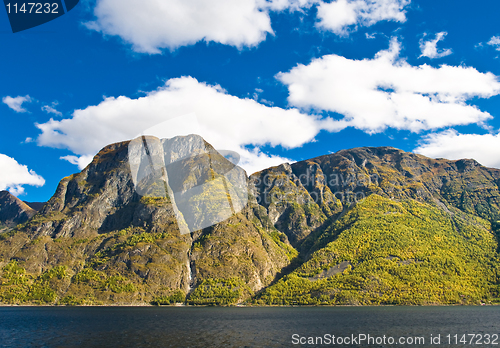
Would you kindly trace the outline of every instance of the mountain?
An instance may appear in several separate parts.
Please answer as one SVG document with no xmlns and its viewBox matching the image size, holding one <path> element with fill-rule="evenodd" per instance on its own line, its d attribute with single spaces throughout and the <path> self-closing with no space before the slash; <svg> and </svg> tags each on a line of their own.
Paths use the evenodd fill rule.
<svg viewBox="0 0 500 348">
<path fill-rule="evenodd" d="M 31 202 L 23 201 L 24 203 L 37 212 L 41 210 L 45 204 L 45 202 Z"/>
<path fill-rule="evenodd" d="M 296 304 L 428 304 L 496 302 L 500 296 L 498 245 L 500 233 L 500 170 L 487 168 L 470 159 L 455 161 L 429 158 L 388 147 L 351 149 L 292 164 L 284 164 L 247 176 L 227 152 L 218 152 L 198 135 L 163 140 L 147 137 L 106 146 L 82 172 L 63 179 L 52 197 L 35 216 L 12 231 L 0 234 L 1 301 L 6 303 L 129 304 L 186 302 L 192 304 L 232 304 L 240 302 L 271 305 Z"/>
<path fill-rule="evenodd" d="M 302 258 L 297 268 L 258 295 L 256 303 L 273 304 L 405 304 L 476 303 L 498 299 L 498 244 L 500 208 L 500 170 L 483 167 L 474 160 L 451 161 L 442 159 L 432 159 L 388 147 L 347 150 L 290 165 L 284 165 L 252 175 L 251 179 L 259 189 L 255 191 L 261 198 L 274 225 L 286 234 Z"/>
<path fill-rule="evenodd" d="M 4 226 L 13 227 L 19 224 L 27 221 L 36 214 L 36 211 L 20 200 L 16 197 L 11 194 L 7 191 L 0 191 L 0 224 Z"/>
<path fill-rule="evenodd" d="M 230 176 L 243 176 L 245 185 L 248 180 L 245 173 L 232 170 L 235 166 L 219 154 L 199 136 L 187 136 L 162 141 L 152 138 L 146 139 L 149 146 L 142 148 L 140 142 L 122 142 L 105 147 L 81 173 L 62 179 L 54 195 L 32 219 L 4 237 L 0 247 L 4 281 L 0 294 L 4 302 L 50 302 L 95 304 L 100 303 L 116 303 L 129 304 L 168 300 L 169 296 L 191 293 L 195 285 L 211 281 L 236 282 L 235 295 L 243 298 L 271 283 L 279 271 L 288 264 L 295 251 L 290 245 L 278 238 L 280 234 L 271 234 L 264 231 L 261 221 L 266 221 L 265 210 L 252 204 L 216 224 L 185 235 L 180 227 L 191 224 L 195 227 L 213 216 L 205 213 L 202 197 L 208 196 L 213 208 L 226 198 L 226 191 L 235 187 L 217 191 L 217 185 L 231 184 Z M 165 192 L 162 180 L 156 177 L 155 163 L 150 164 L 138 155 L 142 151 L 147 151 L 147 158 L 155 159 L 172 171 L 167 184 L 174 192 Z M 178 210 L 189 198 L 194 212 L 183 211 L 187 221 L 180 223 Z M 201 187 L 201 191 L 194 195 L 179 196 L 178 192 L 188 193 Z M 212 185 L 200 186 L 210 176 Z M 19 286 L 18 273 L 26 282 Z M 232 194 L 233 210 L 238 203 Z M 217 213 L 225 213 L 224 209 L 213 210 Z"/>
</svg>

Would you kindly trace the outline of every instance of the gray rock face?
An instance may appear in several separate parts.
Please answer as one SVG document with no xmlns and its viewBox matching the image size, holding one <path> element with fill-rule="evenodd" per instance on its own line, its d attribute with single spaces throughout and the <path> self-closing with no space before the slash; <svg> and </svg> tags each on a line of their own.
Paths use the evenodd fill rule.
<svg viewBox="0 0 500 348">
<path fill-rule="evenodd" d="M 187 234 L 213 225 L 227 219 L 244 208 L 248 200 L 247 176 L 244 170 L 230 162 L 208 144 L 200 136 L 190 135 L 190 136 L 159 140 L 153 137 L 140 137 L 130 142 L 128 146 L 128 157 L 135 188 L 138 194 L 152 198 L 169 200 L 174 210 L 175 217 L 182 234 Z"/>
<path fill-rule="evenodd" d="M 54 238 L 65 237 L 88 237 L 118 229 L 124 228 L 133 224 L 140 225 L 148 224 L 141 217 L 147 215 L 142 212 L 143 208 L 136 206 L 140 199 L 134 189 L 127 160 L 127 142 L 110 145 L 104 148 L 82 172 L 63 179 L 60 183 L 54 195 L 28 225 L 27 230 L 28 234 L 38 237 L 46 235 Z"/>
<path fill-rule="evenodd" d="M 341 202 L 333 195 L 330 189 L 326 184 L 320 166 L 315 163 L 309 164 L 302 162 L 297 169 L 287 163 L 253 174 L 250 178 L 250 187 L 251 195 L 255 197 L 258 203 L 266 209 L 270 220 L 279 231 L 285 233 L 292 245 L 297 246 L 315 229 L 319 227 L 325 220 L 342 210 Z"/>
<path fill-rule="evenodd" d="M 350 200 L 345 198 L 346 193 L 356 200 L 362 199 L 371 194 L 378 194 L 385 197 L 397 200 L 412 199 L 433 203 L 436 199 L 456 207 L 466 212 L 476 214 L 488 220 L 498 220 L 500 216 L 500 197 L 499 186 L 500 170 L 482 166 L 476 161 L 467 159 L 459 160 L 433 159 L 389 147 L 371 148 L 367 147 L 340 151 L 334 154 L 319 157 L 291 165 L 296 176 L 305 173 L 305 163 L 318 165 L 326 176 L 326 185 L 341 199 L 344 206 L 350 204 Z M 344 193 L 344 198 L 337 194 Z"/>
</svg>

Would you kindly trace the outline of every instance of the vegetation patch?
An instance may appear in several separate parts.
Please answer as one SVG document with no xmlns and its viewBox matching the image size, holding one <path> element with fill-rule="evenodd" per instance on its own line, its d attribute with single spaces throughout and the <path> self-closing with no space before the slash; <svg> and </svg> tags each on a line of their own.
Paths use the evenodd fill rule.
<svg viewBox="0 0 500 348">
<path fill-rule="evenodd" d="M 287 239 L 286 235 L 284 233 L 280 232 L 277 230 L 273 230 L 268 234 L 270 235 L 272 240 L 285 252 L 289 260 L 292 260 L 298 256 L 298 251 L 291 246 L 290 244 L 286 243 Z"/>
<path fill-rule="evenodd" d="M 170 201 L 169 197 L 160 197 L 148 196 L 144 196 L 140 198 L 140 203 L 144 205 L 163 206 L 170 203 Z"/>
<path fill-rule="evenodd" d="M 313 254 L 302 266 L 267 289 L 256 299 L 256 303 L 269 305 L 368 304 L 400 304 L 411 305 L 434 304 L 478 304 L 498 301 L 498 282 L 496 241 L 489 228 L 489 223 L 480 218 L 457 211 L 454 215 L 449 215 L 438 208 L 411 200 L 403 202 L 395 202 L 373 194 L 329 227 L 318 240 Z M 349 262 L 352 266 L 330 277 L 313 281 L 309 279 L 342 262 Z"/>
<path fill-rule="evenodd" d="M 251 291 L 248 287 L 241 279 L 234 277 L 226 279 L 215 279 L 211 278 L 203 280 L 191 294 L 187 301 L 189 304 L 196 305 L 233 305 L 239 302 L 243 297 L 245 293 Z"/>
<path fill-rule="evenodd" d="M 165 305 L 169 305 L 179 303 L 184 303 L 186 299 L 186 296 L 184 292 L 180 290 L 176 290 L 172 295 L 168 296 L 163 296 L 157 297 L 152 301 L 151 302 L 152 305 L 159 305 L 157 306 Z"/>
<path fill-rule="evenodd" d="M 48 213 L 43 215 L 39 214 L 35 215 L 35 216 L 25 224 L 28 226 L 35 226 L 39 224 L 49 222 L 62 221 L 66 219 L 67 217 L 66 215 L 60 212 L 50 212 Z M 18 227 L 22 228 L 21 226 Z"/>
<path fill-rule="evenodd" d="M 68 276 L 67 271 L 65 266 L 58 266 L 46 271 L 38 276 L 27 274 L 25 269 L 18 265 L 17 261 L 12 261 L 3 267 L 0 279 L 0 302 L 12 304 L 23 304 L 27 303 L 38 304 L 49 304 L 54 303 L 57 299 L 57 290 L 61 283 L 56 280 L 62 280 Z"/>
</svg>

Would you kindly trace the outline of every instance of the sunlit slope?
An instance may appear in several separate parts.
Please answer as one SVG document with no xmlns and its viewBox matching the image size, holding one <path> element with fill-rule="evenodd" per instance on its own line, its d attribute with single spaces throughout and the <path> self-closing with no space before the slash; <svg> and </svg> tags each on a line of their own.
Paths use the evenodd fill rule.
<svg viewBox="0 0 500 348">
<path fill-rule="evenodd" d="M 491 231 L 491 224 L 484 219 L 454 209 L 448 212 L 431 205 L 410 199 L 399 202 L 376 195 L 371 195 L 332 224 L 314 241 L 313 249 L 317 249 L 302 266 L 264 291 L 256 302 L 270 304 L 435 304 L 475 303 L 494 301 L 498 294 L 497 275 L 498 267 L 496 250 L 497 242 Z"/>
</svg>

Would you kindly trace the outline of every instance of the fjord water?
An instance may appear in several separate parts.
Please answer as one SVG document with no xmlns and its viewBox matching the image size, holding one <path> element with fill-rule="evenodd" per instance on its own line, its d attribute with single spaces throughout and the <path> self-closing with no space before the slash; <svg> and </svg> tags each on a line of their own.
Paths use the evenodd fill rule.
<svg viewBox="0 0 500 348">
<path fill-rule="evenodd" d="M 425 336 L 425 344 L 418 347 L 436 347 L 430 344 L 429 337 L 441 334 L 441 346 L 448 347 L 443 337 L 449 334 L 500 334 L 500 306 L 484 307 L 388 307 L 381 307 L 249 307 L 243 308 L 191 307 L 0 307 L 0 347 L 173 347 L 177 348 L 200 347 L 283 347 L 301 346 L 293 344 L 292 335 L 296 334 L 304 337 L 325 335 L 346 336 L 363 334 L 373 336 L 412 337 Z M 365 343 L 350 345 L 350 347 L 382 347 L 391 345 L 369 345 Z M 322 345 L 303 345 L 309 347 Z"/>
</svg>

